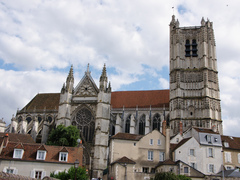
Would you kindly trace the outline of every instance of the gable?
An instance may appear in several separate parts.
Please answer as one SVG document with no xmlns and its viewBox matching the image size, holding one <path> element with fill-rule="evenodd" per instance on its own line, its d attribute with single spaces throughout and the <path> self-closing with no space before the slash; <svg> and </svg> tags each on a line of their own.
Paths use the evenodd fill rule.
<svg viewBox="0 0 240 180">
<path fill-rule="evenodd" d="M 98 89 L 95 83 L 90 74 L 86 72 L 86 73 L 82 79 L 79 83 L 74 90 L 74 96 L 79 96 L 88 97 L 97 96 L 99 90 Z"/>
</svg>

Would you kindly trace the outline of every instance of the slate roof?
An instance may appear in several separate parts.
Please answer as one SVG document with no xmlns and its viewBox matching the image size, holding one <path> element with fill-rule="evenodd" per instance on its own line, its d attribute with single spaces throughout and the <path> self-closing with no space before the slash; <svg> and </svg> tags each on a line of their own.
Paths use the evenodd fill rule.
<svg viewBox="0 0 240 180">
<path fill-rule="evenodd" d="M 3 139 L 6 134 L 8 135 L 8 141 L 11 142 L 15 142 L 30 143 L 35 143 L 35 142 L 31 136 L 30 134 L 24 134 L 8 133 L 0 133 L 0 140 L 2 139 L 3 141 Z"/>
<path fill-rule="evenodd" d="M 186 138 L 182 140 L 177 144 L 170 144 L 170 149 L 173 151 L 180 147 L 181 146 L 185 143 L 190 139 L 193 137 L 188 137 L 190 138 Z"/>
<path fill-rule="evenodd" d="M 193 130 L 194 128 L 197 132 L 204 133 L 216 134 L 220 134 L 218 132 L 214 132 L 212 129 L 208 129 L 204 128 L 193 127 Z"/>
<path fill-rule="evenodd" d="M 12 174 L 1 172 L 0 173 L 0 180 L 38 180 L 35 178 L 33 178 L 25 176 L 20 175 Z"/>
<path fill-rule="evenodd" d="M 136 164 L 136 162 L 130 159 L 125 156 L 111 163 L 112 164 L 118 163 L 125 164 Z"/>
<path fill-rule="evenodd" d="M 172 161 L 171 159 L 167 159 L 167 160 L 160 162 L 155 166 L 158 167 L 164 165 L 176 165 L 176 162 Z"/>
<path fill-rule="evenodd" d="M 112 136 L 111 139 L 115 139 L 130 140 L 137 141 L 141 139 L 143 136 L 143 135 L 132 134 L 126 133 L 122 133 L 121 132 L 117 133 L 117 134 Z"/>
<path fill-rule="evenodd" d="M 150 106 L 154 108 L 155 107 L 169 107 L 169 90 L 152 90 L 148 91 L 122 91 L 112 92 L 111 97 L 111 102 L 112 108 L 123 108 L 124 105 L 124 108 L 136 108 L 137 105 L 139 109 L 140 108 L 149 108 Z"/>
<path fill-rule="evenodd" d="M 60 97 L 60 93 L 43 93 L 41 94 L 37 94 L 23 109 L 19 112 L 31 112 L 45 109 L 48 110 L 58 110 L 59 103 Z"/>
<path fill-rule="evenodd" d="M 25 143 L 26 144 L 22 144 L 22 146 L 24 150 L 23 156 L 21 160 L 24 161 L 42 161 L 46 162 L 65 163 L 74 163 L 76 159 L 80 159 L 82 155 L 82 151 L 83 151 L 81 147 L 70 147 L 54 146 L 44 145 L 44 147 L 46 150 L 47 151 L 45 160 L 36 160 L 37 152 L 37 150 L 41 149 L 42 145 L 37 143 L 33 144 Z M 14 147 L 15 148 L 20 144 L 22 143 L 10 142 L 8 142 L 8 144 L 6 148 L 3 148 L 2 152 L 0 155 L 0 159 L 16 160 L 20 160 L 13 158 Z M 66 149 L 68 153 L 68 161 L 66 162 L 60 162 L 59 159 L 59 151 L 60 153 L 62 149 Z"/>
<path fill-rule="evenodd" d="M 225 136 L 223 134 L 221 137 L 223 145 L 223 148 L 227 149 L 240 150 L 240 137 Z M 230 147 L 225 147 L 224 142 L 228 142 L 229 146 Z"/>
</svg>

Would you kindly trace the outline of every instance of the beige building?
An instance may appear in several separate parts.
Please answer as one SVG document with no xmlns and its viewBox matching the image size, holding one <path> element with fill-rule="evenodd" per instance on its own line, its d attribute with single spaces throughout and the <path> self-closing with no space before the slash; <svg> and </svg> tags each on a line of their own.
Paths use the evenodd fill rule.
<svg viewBox="0 0 240 180">
<path fill-rule="evenodd" d="M 229 170 L 231 169 L 240 168 L 240 139 L 239 137 L 225 136 L 221 136 L 222 140 L 223 152 L 223 161 L 225 169 Z"/>
<path fill-rule="evenodd" d="M 110 176 L 116 179 L 120 179 L 125 174 L 125 170 L 120 172 L 118 168 L 123 169 L 125 168 L 127 173 L 128 179 L 150 179 L 151 176 L 154 176 L 155 170 L 156 165 L 160 162 L 165 160 L 166 149 L 165 140 L 165 136 L 157 130 L 153 130 L 153 131 L 145 135 L 146 136 L 124 133 L 119 133 L 111 137 L 110 142 L 109 158 L 112 165 L 110 169 Z M 128 158 L 131 163 L 126 163 Z M 121 165 L 122 160 L 126 160 Z"/>
</svg>

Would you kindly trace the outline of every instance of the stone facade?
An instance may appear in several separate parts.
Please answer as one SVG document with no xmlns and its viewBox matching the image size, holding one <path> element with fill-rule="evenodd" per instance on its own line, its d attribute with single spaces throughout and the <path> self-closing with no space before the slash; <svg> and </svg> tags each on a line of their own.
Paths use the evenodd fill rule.
<svg viewBox="0 0 240 180">
<path fill-rule="evenodd" d="M 179 22 L 176 20 L 174 15 L 170 24 L 170 121 L 172 129 L 173 129 L 172 134 L 179 132 L 179 124 L 181 120 L 183 125 L 183 130 L 185 130 L 191 126 L 195 126 L 207 128 L 216 128 L 222 135 L 222 126 L 221 113 L 220 98 L 217 67 L 216 48 L 212 22 L 202 19 L 201 26 L 187 27 L 179 27 Z"/>
</svg>

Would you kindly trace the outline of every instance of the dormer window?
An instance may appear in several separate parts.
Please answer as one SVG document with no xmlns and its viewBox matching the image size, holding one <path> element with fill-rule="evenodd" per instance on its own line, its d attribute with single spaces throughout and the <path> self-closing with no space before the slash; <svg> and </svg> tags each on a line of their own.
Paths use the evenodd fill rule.
<svg viewBox="0 0 240 180">
<path fill-rule="evenodd" d="M 68 158 L 68 153 L 66 152 L 60 152 L 59 155 L 59 161 L 62 161 L 67 162 Z"/>
<path fill-rule="evenodd" d="M 21 159 L 23 155 L 23 149 L 14 149 L 14 151 L 13 158 L 17 158 Z"/>
<path fill-rule="evenodd" d="M 212 135 L 206 135 L 206 140 L 209 144 L 212 143 L 211 136 Z"/>
<path fill-rule="evenodd" d="M 46 151 L 42 150 L 39 150 L 37 151 L 37 155 L 36 159 L 39 160 L 45 160 L 46 156 Z"/>
<path fill-rule="evenodd" d="M 225 147 L 229 147 L 229 143 L 228 142 L 224 142 L 224 145 Z"/>
</svg>

